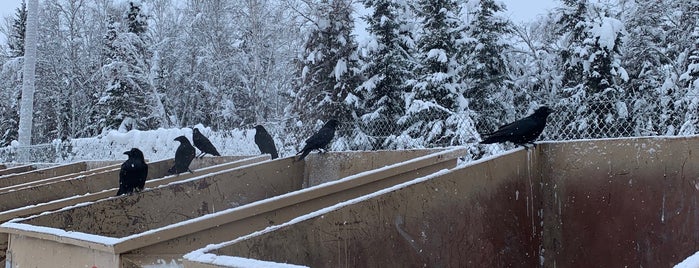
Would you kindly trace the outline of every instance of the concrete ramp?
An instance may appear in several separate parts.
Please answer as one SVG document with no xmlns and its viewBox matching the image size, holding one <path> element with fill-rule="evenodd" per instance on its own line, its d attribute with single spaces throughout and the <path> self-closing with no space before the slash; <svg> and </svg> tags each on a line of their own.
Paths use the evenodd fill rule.
<svg viewBox="0 0 699 268">
<path fill-rule="evenodd" d="M 637 138 L 544 143 L 529 151 L 519 149 L 497 157 L 476 162 L 450 170 L 440 172 L 319 210 L 244 237 L 200 249 L 186 255 L 184 266 L 189 268 L 236 267 L 287 267 L 291 264 L 312 267 L 671 267 L 699 250 L 699 158 L 696 153 L 699 149 L 699 137 Z"/>
<path fill-rule="evenodd" d="M 104 199 L 94 202 L 67 207 L 58 211 L 11 221 L 0 226 L 0 231 L 9 234 L 8 262 L 14 267 L 53 265 L 57 267 L 139 267 L 156 264 L 161 260 L 180 262 L 184 254 L 212 243 L 219 243 L 239 237 L 297 217 L 301 215 L 441 170 L 455 167 L 458 157 L 466 153 L 463 148 L 443 150 L 419 150 L 364 152 L 333 152 L 311 155 L 304 161 L 296 161 L 292 157 L 277 159 L 209 173 L 159 186 L 131 196 Z M 33 250 L 42 247 L 47 253 L 45 257 L 35 259 Z"/>
</svg>

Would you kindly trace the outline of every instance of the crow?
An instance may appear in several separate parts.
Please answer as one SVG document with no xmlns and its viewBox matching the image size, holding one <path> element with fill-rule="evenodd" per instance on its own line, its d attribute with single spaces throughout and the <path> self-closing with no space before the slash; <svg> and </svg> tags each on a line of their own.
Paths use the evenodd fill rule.
<svg viewBox="0 0 699 268">
<path fill-rule="evenodd" d="M 129 158 L 121 165 L 121 169 L 119 175 L 119 190 L 118 188 L 117 196 L 125 194 L 131 194 L 134 192 L 140 192 L 144 187 L 148 172 L 148 166 L 145 162 L 143 152 L 136 148 L 132 148 L 131 150 L 124 152 Z"/>
<path fill-rule="evenodd" d="M 508 141 L 514 143 L 515 145 L 527 147 L 526 144 L 533 144 L 533 142 L 542 132 L 545 126 L 548 115 L 553 112 L 551 109 L 545 106 L 539 107 L 541 108 L 536 109 L 534 113 L 524 118 L 502 126 L 496 131 L 486 135 L 486 138 L 480 143 L 485 144 L 500 143 Z"/>
<path fill-rule="evenodd" d="M 275 159 L 278 158 L 278 152 L 275 145 L 273 138 L 271 136 L 262 125 L 255 126 L 256 132 L 254 139 L 258 147 L 262 154 L 271 154 L 271 159 Z"/>
<path fill-rule="evenodd" d="M 173 167 L 168 170 L 168 174 L 178 174 L 187 171 L 193 173 L 189 168 L 189 166 L 195 157 L 196 151 L 189 141 L 185 136 L 179 136 L 173 140 L 181 142 L 176 151 L 175 156 L 175 162 Z"/>
<path fill-rule="evenodd" d="M 334 133 L 336 128 L 339 123 L 336 119 L 331 119 L 317 132 L 305 141 L 306 144 L 301 151 L 299 151 L 296 155 L 302 154 L 301 155 L 298 160 L 303 160 L 312 150 L 316 150 L 320 151 L 328 145 L 334 137 Z"/>
<path fill-rule="evenodd" d="M 198 129 L 199 128 L 194 128 L 193 131 L 193 140 L 194 146 L 200 150 L 201 154 L 196 157 L 202 157 L 206 154 L 210 154 L 216 156 L 220 156 L 219 152 L 217 150 L 207 137 L 204 136 Z"/>
</svg>

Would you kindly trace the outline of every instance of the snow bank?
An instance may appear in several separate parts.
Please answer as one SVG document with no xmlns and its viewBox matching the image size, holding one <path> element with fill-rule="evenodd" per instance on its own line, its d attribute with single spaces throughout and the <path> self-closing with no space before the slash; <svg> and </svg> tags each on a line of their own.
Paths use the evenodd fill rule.
<svg viewBox="0 0 699 268">
<path fill-rule="evenodd" d="M 189 260 L 201 263 L 204 263 L 229 267 L 252 268 L 295 268 L 306 267 L 308 266 L 303 266 L 288 264 L 279 263 L 249 259 L 239 257 L 223 256 L 216 256 L 218 255 L 203 253 L 205 254 L 191 255 Z"/>
<path fill-rule="evenodd" d="M 675 268 L 694 268 L 699 267 L 699 252 L 696 252 L 696 253 L 686 259 L 678 264 L 673 267 Z"/>
<path fill-rule="evenodd" d="M 126 132 L 112 131 L 94 138 L 80 138 L 72 140 L 70 154 L 68 161 L 87 160 L 124 160 L 128 157 L 122 153 L 133 148 L 139 148 L 144 154 L 148 161 L 156 161 L 174 157 L 176 149 L 180 143 L 173 140 L 182 134 L 192 141 L 192 128 L 186 128 L 160 129 L 147 131 L 133 130 Z M 259 151 L 254 141 L 255 129 L 234 130 L 223 132 L 214 132 L 200 124 L 195 126 L 206 136 L 208 137 L 222 155 L 258 155 Z"/>
</svg>

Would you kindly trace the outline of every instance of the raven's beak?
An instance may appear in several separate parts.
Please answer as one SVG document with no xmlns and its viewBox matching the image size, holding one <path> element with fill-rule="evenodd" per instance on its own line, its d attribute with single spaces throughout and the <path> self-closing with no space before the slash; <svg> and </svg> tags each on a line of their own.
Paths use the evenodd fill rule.
<svg viewBox="0 0 699 268">
<path fill-rule="evenodd" d="M 122 154 L 128 155 L 130 152 L 131 151 L 126 151 Z"/>
</svg>

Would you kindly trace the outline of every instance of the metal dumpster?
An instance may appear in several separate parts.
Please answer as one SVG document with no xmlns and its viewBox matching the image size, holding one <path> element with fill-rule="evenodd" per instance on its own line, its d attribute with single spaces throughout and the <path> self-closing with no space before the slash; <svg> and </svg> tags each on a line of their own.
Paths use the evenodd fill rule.
<svg viewBox="0 0 699 268">
<path fill-rule="evenodd" d="M 301 215 L 305 213 L 433 172 L 455 166 L 457 157 L 466 153 L 462 148 L 444 150 L 420 150 L 365 152 L 331 152 L 320 155 L 311 155 L 304 161 L 296 161 L 292 157 L 273 160 L 205 174 L 146 190 L 139 194 L 71 206 L 57 211 L 10 221 L 0 226 L 0 231 L 10 234 L 7 263 L 14 267 L 51 265 L 55 267 L 136 267 L 153 264 L 162 259 L 178 261 L 185 253 L 208 244 L 225 241 Z M 43 256 L 36 256 L 34 249 L 42 248 Z"/>
<path fill-rule="evenodd" d="M 61 174 L 65 172 L 50 171 L 51 169 L 39 169 L 34 171 L 43 171 L 31 177 L 20 172 L 21 179 L 28 182 L 10 186 L 0 189 L 0 215 L 0 222 L 4 222 L 14 218 L 32 215 L 84 202 L 89 202 L 113 196 L 117 192 L 120 163 L 98 168 L 96 167 L 85 171 L 52 177 L 48 178 L 46 174 Z M 174 163 L 173 158 L 149 163 L 149 172 L 146 187 L 152 187 L 176 180 L 192 177 L 193 174 L 183 174 L 179 176 L 167 176 L 167 171 Z M 249 161 L 237 162 L 238 160 L 253 159 L 253 162 L 261 161 L 269 158 L 261 156 L 254 157 L 244 156 L 224 156 L 195 159 L 190 166 L 195 170 L 195 174 L 200 174 L 200 169 L 223 163 L 231 163 L 235 166 L 253 163 Z M 61 171 L 69 169 L 76 170 L 80 168 L 95 165 L 82 162 L 74 164 L 55 167 Z M 4 259 L 7 242 L 7 234 L 0 234 L 0 260 Z"/>
<path fill-rule="evenodd" d="M 497 157 L 475 162 L 447 171 L 437 173 L 308 214 L 257 233 L 195 251 L 185 255 L 184 266 L 189 268 L 286 266 L 292 264 L 314 267 L 671 267 L 699 250 L 699 159 L 699 137 L 675 137 L 593 140 L 543 143 L 528 151 L 519 149 Z"/>
</svg>

